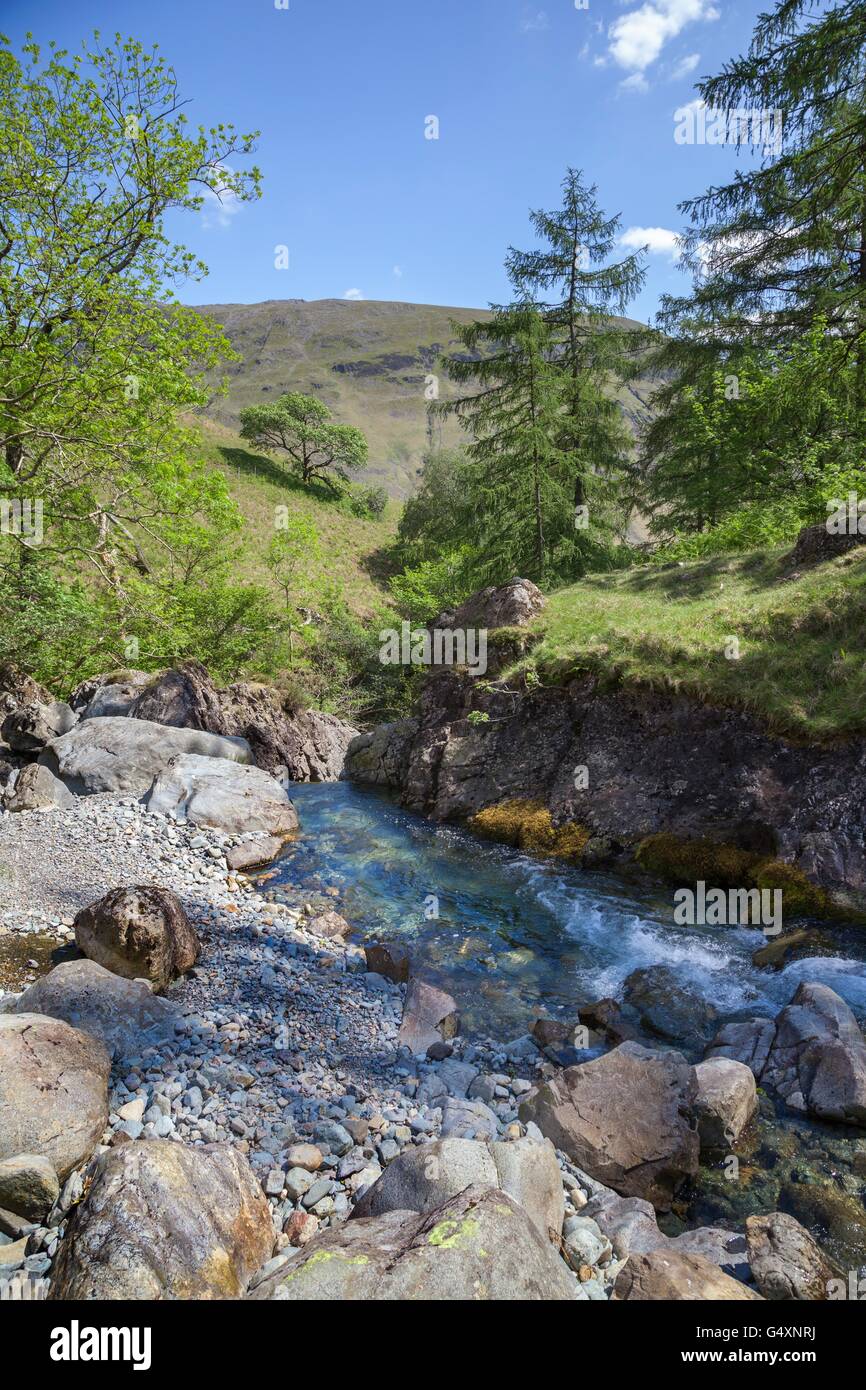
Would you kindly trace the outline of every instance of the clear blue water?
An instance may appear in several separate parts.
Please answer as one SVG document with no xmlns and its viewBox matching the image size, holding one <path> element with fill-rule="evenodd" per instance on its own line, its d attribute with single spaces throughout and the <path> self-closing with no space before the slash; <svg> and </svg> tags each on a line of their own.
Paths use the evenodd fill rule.
<svg viewBox="0 0 866 1390">
<path fill-rule="evenodd" d="M 307 894 L 331 885 L 342 890 L 338 908 L 356 928 L 355 939 L 402 939 L 427 977 L 440 982 L 459 1001 L 466 1031 L 507 1039 L 522 1033 L 537 1015 L 573 1017 L 577 1003 L 617 995 L 626 976 L 635 968 L 661 963 L 673 968 L 684 985 L 709 999 L 720 1013 L 774 1013 L 789 1000 L 802 978 L 822 980 L 841 993 L 861 1019 L 866 1018 L 866 965 L 862 959 L 815 958 L 794 962 L 779 973 L 756 970 L 750 956 L 764 941 L 757 930 L 674 925 L 671 892 L 550 861 L 536 861 L 512 849 L 482 841 L 460 828 L 434 823 L 405 812 L 381 794 L 346 783 L 294 785 L 290 793 L 300 815 L 300 834 L 276 863 L 269 889 L 300 888 Z M 438 900 L 438 916 L 431 915 L 430 894 Z"/>
</svg>

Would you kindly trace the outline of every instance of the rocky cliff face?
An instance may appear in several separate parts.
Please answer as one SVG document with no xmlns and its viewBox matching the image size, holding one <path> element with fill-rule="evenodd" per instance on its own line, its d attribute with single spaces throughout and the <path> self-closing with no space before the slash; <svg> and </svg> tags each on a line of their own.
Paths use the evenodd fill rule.
<svg viewBox="0 0 866 1390">
<path fill-rule="evenodd" d="M 596 677 L 586 675 L 560 687 L 527 690 L 501 683 L 483 686 L 452 669 L 436 671 L 426 682 L 416 716 L 354 739 L 347 754 L 345 776 L 397 791 L 406 807 L 442 820 L 466 820 L 485 808 L 518 799 L 544 804 L 554 827 L 575 821 L 588 832 L 586 862 L 613 861 L 632 852 L 644 837 L 663 830 L 685 837 L 702 837 L 793 863 L 810 878 L 833 890 L 852 890 L 857 901 L 866 893 L 866 741 L 859 739 L 822 746 L 799 744 L 767 734 L 745 713 L 708 707 L 689 699 L 635 689 L 602 689 Z"/>
</svg>

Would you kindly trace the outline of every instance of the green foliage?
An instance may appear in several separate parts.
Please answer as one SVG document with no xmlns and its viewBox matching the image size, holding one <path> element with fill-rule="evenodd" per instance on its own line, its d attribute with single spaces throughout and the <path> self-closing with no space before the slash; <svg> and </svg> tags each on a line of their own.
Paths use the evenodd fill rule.
<svg viewBox="0 0 866 1390">
<path fill-rule="evenodd" d="M 428 624 L 443 611 L 459 604 L 473 586 L 475 559 L 472 550 L 467 546 L 459 551 L 449 552 L 435 559 L 423 560 L 417 565 L 408 567 L 390 581 L 390 588 L 397 608 L 402 617 L 415 624 Z"/>
<path fill-rule="evenodd" d="M 388 494 L 382 486 L 352 487 L 348 493 L 348 504 L 351 514 L 362 518 L 379 519 L 384 515 L 388 502 Z"/>
<path fill-rule="evenodd" d="M 315 398 L 295 392 L 284 393 L 275 403 L 251 406 L 241 411 L 241 437 L 268 453 L 288 456 L 292 467 L 306 484 L 321 480 L 337 492 L 330 474 L 344 481 L 366 465 L 368 452 L 366 440 L 361 432 L 352 426 L 334 424 L 327 406 Z"/>
</svg>

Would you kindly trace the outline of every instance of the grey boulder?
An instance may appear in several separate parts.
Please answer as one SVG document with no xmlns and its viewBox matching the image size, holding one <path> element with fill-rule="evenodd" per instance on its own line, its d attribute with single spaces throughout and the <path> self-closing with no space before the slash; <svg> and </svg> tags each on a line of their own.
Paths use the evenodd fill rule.
<svg viewBox="0 0 866 1390">
<path fill-rule="evenodd" d="M 777 1211 L 768 1215 L 747 1217 L 746 1236 L 750 1264 L 755 1281 L 762 1295 L 769 1301 L 805 1300 L 820 1301 L 829 1298 L 829 1286 L 839 1272 L 825 1256 L 811 1236 L 794 1217 Z"/>
<path fill-rule="evenodd" d="M 734 1145 L 757 1110 L 757 1090 L 754 1076 L 750 1068 L 743 1063 L 723 1057 L 713 1057 L 696 1066 L 697 1093 L 695 1105 L 701 1149 L 724 1149 Z"/>
<path fill-rule="evenodd" d="M 246 740 L 220 736 L 195 730 L 170 728 L 146 721 L 117 717 L 95 717 L 82 721 L 43 750 L 40 760 L 65 782 L 70 789 L 80 794 L 115 792 L 142 795 L 150 789 L 155 778 L 179 755 L 189 754 L 232 763 L 246 764 L 252 760 Z"/>
<path fill-rule="evenodd" d="M 297 829 L 298 819 L 294 807 L 282 785 L 268 773 L 257 767 L 194 753 L 182 753 L 168 762 L 157 775 L 149 792 L 146 803 L 149 810 L 232 834 L 254 831 L 285 839 Z M 164 733 L 180 733 L 188 737 L 211 738 L 216 736 L 163 729 Z"/>
<path fill-rule="evenodd" d="M 15 1009 L 18 1013 L 39 1013 L 65 1022 L 100 1040 L 115 1056 L 138 1051 L 149 1045 L 174 1038 L 180 1014 L 168 1001 L 156 995 L 145 981 L 122 978 L 93 961 L 85 959 L 61 963 L 26 989 L 16 1002 Z"/>
<path fill-rule="evenodd" d="M 6 808 L 12 812 L 18 812 L 55 807 L 62 809 L 72 806 L 76 800 L 73 794 L 46 766 L 35 763 L 26 766 L 20 770 L 11 790 L 7 795 L 5 801 Z"/>
<path fill-rule="evenodd" d="M 21 1155 L 39 1155 L 49 1160 L 61 1181 L 93 1152 L 108 1122 L 108 1080 L 111 1062 L 102 1042 L 56 1018 L 21 1010 L 11 1014 L 0 1014 L 0 1159 L 19 1159 Z"/>
<path fill-rule="evenodd" d="M 47 744 L 72 729 L 77 721 L 77 716 L 69 706 L 63 702 L 55 701 L 50 703 L 33 702 L 19 707 L 6 716 L 0 730 L 3 739 L 13 751 L 24 753 L 37 753 Z"/>
<path fill-rule="evenodd" d="M 43 1154 L 28 1154 L 24 1153 L 0 1160 L 0 1209 L 37 1221 L 42 1220 L 59 1196 L 60 1186 L 54 1164 Z"/>
<path fill-rule="evenodd" d="M 527 1215 L 506 1193 L 491 1187 L 471 1186 L 427 1214 L 392 1210 L 380 1216 L 350 1221 L 316 1235 L 298 1254 L 258 1286 L 250 1297 L 257 1300 L 349 1302 L 353 1301 L 568 1301 L 577 1299 L 576 1282 L 552 1246 Z"/>
<path fill-rule="evenodd" d="M 408 984 L 398 1036 L 398 1046 L 406 1047 L 414 1054 L 424 1054 L 430 1046 L 438 1042 L 451 1040 L 458 1032 L 460 1020 L 455 1001 L 449 994 L 417 978 L 411 978 Z"/>
</svg>

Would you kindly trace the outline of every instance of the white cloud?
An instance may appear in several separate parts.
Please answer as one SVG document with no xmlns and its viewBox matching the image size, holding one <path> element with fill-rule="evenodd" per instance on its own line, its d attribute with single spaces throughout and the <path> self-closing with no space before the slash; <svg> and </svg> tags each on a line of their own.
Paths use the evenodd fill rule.
<svg viewBox="0 0 866 1390">
<path fill-rule="evenodd" d="M 684 57 L 675 65 L 671 75 L 672 80 L 680 79 L 688 75 L 694 71 L 700 61 L 700 53 L 692 53 Z"/>
<path fill-rule="evenodd" d="M 401 279 L 403 276 L 403 271 L 401 265 L 394 265 L 392 272 L 395 278 Z"/>
<path fill-rule="evenodd" d="M 220 181 L 215 189 L 208 188 L 204 189 L 204 203 L 202 207 L 202 226 L 208 228 L 230 226 L 232 218 L 240 211 L 243 205 L 241 200 L 227 183 L 223 185 Z M 233 172 L 227 165 L 216 165 L 214 172 L 221 176 L 230 176 Z"/>
<path fill-rule="evenodd" d="M 351 288 L 346 290 L 343 297 L 344 299 L 357 301 L 365 298 L 359 288 Z"/>
<path fill-rule="evenodd" d="M 615 62 L 628 71 L 642 72 L 657 60 L 667 42 L 677 37 L 687 25 L 699 21 L 708 22 L 719 18 L 719 13 L 710 0 L 648 0 L 644 4 L 619 18 L 609 28 L 609 50 Z"/>
<path fill-rule="evenodd" d="M 618 84 L 620 90 L 631 92 L 643 93 L 649 90 L 649 84 L 643 74 L 639 72 L 635 72 Z"/>
<path fill-rule="evenodd" d="M 522 32 L 526 32 L 543 31 L 549 29 L 549 20 L 547 14 L 544 10 L 539 10 L 535 14 L 525 16 L 520 23 L 520 28 Z"/>
<path fill-rule="evenodd" d="M 678 259 L 680 252 L 678 234 L 668 229 L 657 227 L 644 227 L 634 226 L 627 229 L 619 238 L 619 244 L 628 250 L 638 250 L 646 245 L 651 255 L 667 256 L 673 263 Z"/>
</svg>

